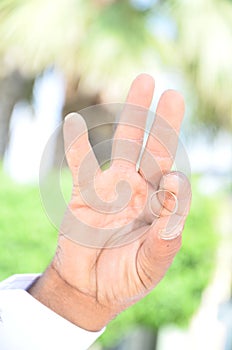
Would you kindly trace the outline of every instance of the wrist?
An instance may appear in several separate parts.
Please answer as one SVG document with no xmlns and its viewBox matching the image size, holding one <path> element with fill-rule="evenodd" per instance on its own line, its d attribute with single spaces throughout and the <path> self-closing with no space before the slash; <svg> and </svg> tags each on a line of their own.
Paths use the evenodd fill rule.
<svg viewBox="0 0 232 350">
<path fill-rule="evenodd" d="M 115 317 L 111 310 L 97 302 L 96 299 L 91 296 L 86 295 L 70 285 L 60 277 L 57 271 L 50 265 L 43 275 L 29 288 L 28 293 L 30 294 L 40 302 L 61 316 L 77 326 L 90 331 L 99 331 L 109 323 L 111 319 Z"/>
</svg>

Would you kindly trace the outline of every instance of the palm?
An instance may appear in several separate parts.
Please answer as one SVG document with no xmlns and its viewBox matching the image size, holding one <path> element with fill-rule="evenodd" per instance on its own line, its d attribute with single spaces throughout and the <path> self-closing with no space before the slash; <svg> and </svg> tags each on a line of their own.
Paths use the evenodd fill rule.
<svg viewBox="0 0 232 350">
<path fill-rule="evenodd" d="M 141 162 L 142 171 L 136 172 L 136 162 L 138 158 L 138 152 L 141 147 L 141 128 L 135 125 L 126 126 L 121 123 L 116 132 L 112 158 L 117 155 L 110 168 L 104 172 L 100 170 L 96 171 L 98 165 L 90 146 L 88 142 L 87 131 L 83 121 L 75 116 L 66 120 L 64 132 L 66 145 L 66 153 L 69 165 L 72 172 L 74 185 L 72 198 L 62 224 L 59 245 L 54 263 L 63 279 L 68 282 L 71 286 L 92 297 L 98 302 L 106 306 L 114 305 L 118 312 L 142 297 L 158 283 L 167 270 L 180 246 L 181 240 L 180 236 L 169 241 L 161 240 L 158 235 L 159 230 L 165 228 L 167 221 L 166 217 L 156 217 L 150 207 L 151 194 L 158 188 L 162 173 L 170 168 L 172 160 L 164 156 L 165 162 L 161 159 L 157 161 L 162 172 L 153 177 L 154 169 L 149 169 L 145 157 Z M 153 82 L 148 76 L 142 76 L 134 82 L 128 97 L 128 102 L 138 104 L 148 108 L 153 94 Z M 160 102 L 160 111 L 166 108 L 165 116 L 169 113 L 175 113 L 175 128 L 177 132 L 183 115 L 183 103 L 175 93 L 176 102 L 171 94 L 168 101 Z M 126 146 L 120 147 L 120 139 L 130 143 L 134 148 L 130 155 L 120 157 Z M 179 232 L 183 227 L 186 213 L 179 213 L 181 219 L 178 223 Z M 151 153 L 154 148 L 155 141 L 151 138 L 147 145 Z M 94 179 L 86 179 L 86 173 L 95 173 Z M 178 188 L 171 182 L 171 190 L 177 193 Z M 85 171 L 82 177 L 81 165 Z M 189 203 L 190 192 L 185 206 Z M 77 132 L 80 136 L 75 142 Z M 165 150 L 158 150 L 160 155 Z M 147 85 L 143 95 L 144 84 Z M 118 183 L 122 186 L 117 188 Z M 146 117 L 141 115 L 141 119 Z"/>
</svg>

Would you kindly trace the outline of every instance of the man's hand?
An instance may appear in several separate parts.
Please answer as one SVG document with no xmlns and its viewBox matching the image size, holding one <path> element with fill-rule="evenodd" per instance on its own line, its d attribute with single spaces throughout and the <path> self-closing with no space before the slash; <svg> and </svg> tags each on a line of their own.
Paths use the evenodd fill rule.
<svg viewBox="0 0 232 350">
<path fill-rule="evenodd" d="M 102 328 L 119 313 L 149 293 L 163 277 L 181 246 L 181 234 L 190 205 L 191 197 L 191 189 L 188 181 L 183 174 L 171 171 L 177 145 L 179 131 L 184 112 L 184 103 L 182 97 L 175 91 L 166 91 L 159 101 L 155 120 L 138 168 L 138 162 L 142 145 L 148 109 L 152 100 L 154 89 L 154 81 L 149 75 L 141 75 L 133 82 L 115 134 L 112 152 L 112 162 L 110 168 L 104 171 L 100 169 L 88 139 L 88 132 L 84 121 L 77 113 L 67 116 L 64 125 L 64 137 L 67 161 L 73 177 L 73 190 L 71 199 L 61 226 L 56 254 L 51 264 L 43 275 L 31 288 L 29 292 L 36 298 L 62 316 L 77 325 L 88 330 L 96 331 Z M 94 238 L 92 246 L 82 244 L 78 237 Z M 135 115 L 131 114 L 131 105 L 138 105 Z"/>
</svg>

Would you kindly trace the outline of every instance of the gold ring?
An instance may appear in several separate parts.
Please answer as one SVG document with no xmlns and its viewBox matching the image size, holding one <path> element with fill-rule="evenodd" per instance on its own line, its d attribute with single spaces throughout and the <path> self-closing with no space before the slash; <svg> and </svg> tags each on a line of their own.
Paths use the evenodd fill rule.
<svg viewBox="0 0 232 350">
<path fill-rule="evenodd" d="M 168 190 L 164 189 L 160 189 L 156 191 L 152 194 L 152 195 L 150 199 L 150 209 L 153 215 L 159 218 L 162 216 L 156 214 L 152 209 L 151 205 L 151 201 L 154 195 L 156 195 L 161 192 L 166 192 L 173 196 L 173 197 L 175 201 L 175 206 L 173 210 L 173 211 L 170 212 L 167 208 L 167 210 L 171 213 L 168 215 L 163 215 L 166 216 L 172 215 L 176 213 L 178 209 L 178 200 L 176 195 L 172 192 Z"/>
</svg>

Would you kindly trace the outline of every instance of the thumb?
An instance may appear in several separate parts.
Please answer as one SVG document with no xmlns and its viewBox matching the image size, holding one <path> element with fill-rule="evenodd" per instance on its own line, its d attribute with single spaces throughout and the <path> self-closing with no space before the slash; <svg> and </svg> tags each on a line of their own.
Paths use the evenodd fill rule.
<svg viewBox="0 0 232 350">
<path fill-rule="evenodd" d="M 147 233 L 139 249 L 137 257 L 137 268 L 140 279 L 146 287 L 148 289 L 152 289 L 163 277 L 170 266 L 175 256 L 181 247 L 182 237 L 182 233 L 189 210 L 191 199 L 191 188 L 188 179 L 182 174 L 178 172 L 173 172 L 164 176 L 161 181 L 160 186 L 171 192 L 176 196 L 178 203 L 178 210 L 174 213 L 169 215 L 161 216 L 157 219 L 156 219 Z"/>
</svg>

